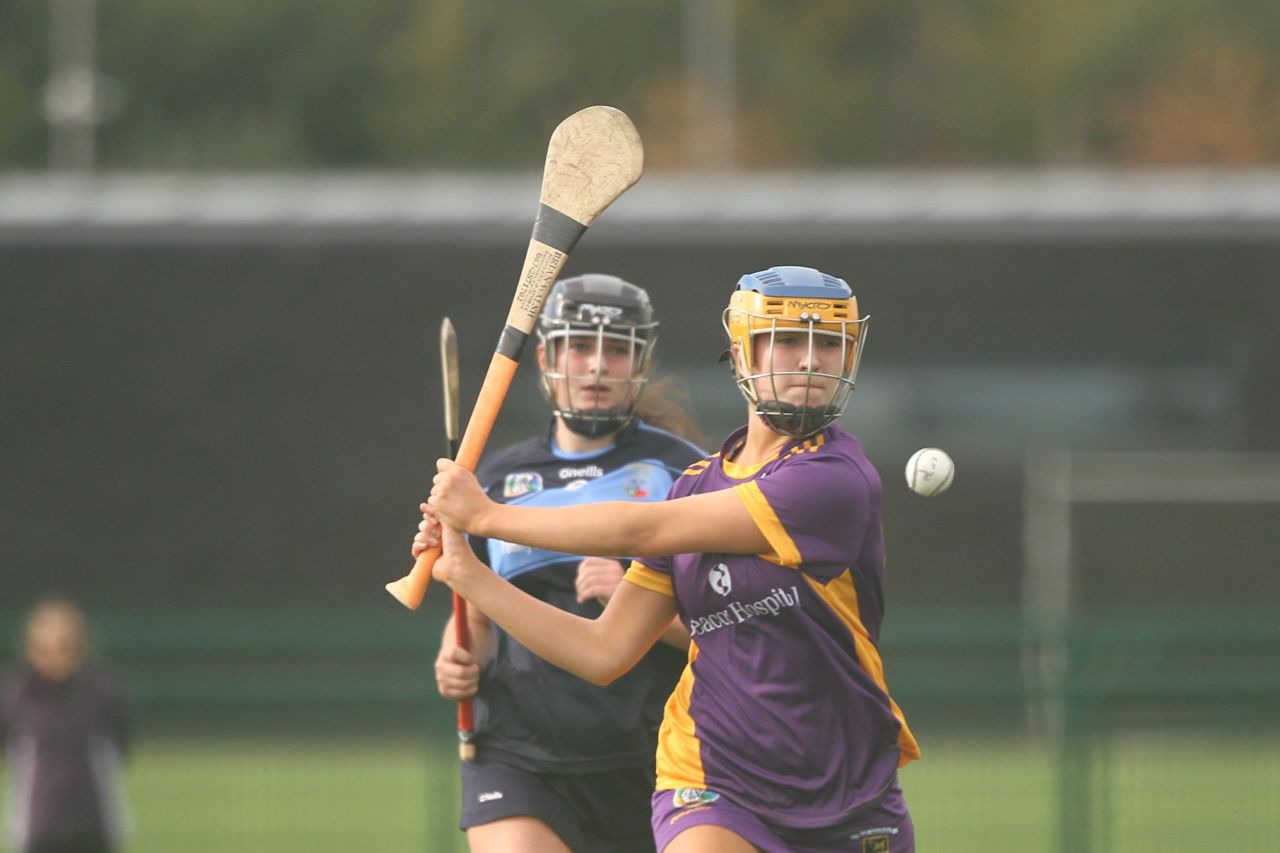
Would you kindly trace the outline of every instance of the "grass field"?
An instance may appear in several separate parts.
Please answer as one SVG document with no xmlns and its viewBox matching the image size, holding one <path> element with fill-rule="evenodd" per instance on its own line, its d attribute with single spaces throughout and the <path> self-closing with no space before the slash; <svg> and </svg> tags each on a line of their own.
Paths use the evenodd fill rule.
<svg viewBox="0 0 1280 853">
<path fill-rule="evenodd" d="M 458 794 L 452 754 L 429 755 L 417 742 L 318 742 L 296 745 L 267 742 L 191 743 L 173 741 L 141 745 L 130 766 L 129 784 L 137 825 L 136 841 L 130 853 L 212 853 L 240 851 L 416 851 L 453 849 Z"/>
<path fill-rule="evenodd" d="M 1178 850 L 1223 850 L 1271 853 L 1280 849 L 1280 742 L 1166 734 L 1098 744 L 1086 782 L 1089 802 L 1072 806 L 1087 809 L 1088 850 L 1139 853 Z M 926 745 L 925 759 L 904 769 L 901 780 L 914 818 L 920 851 L 1013 851 L 1066 853 L 1059 843 L 1060 766 L 1047 749 L 1007 742 L 949 740 Z"/>
<path fill-rule="evenodd" d="M 154 740 L 140 743 L 131 761 L 128 780 L 137 833 L 128 853 L 351 853 L 355 851 L 448 853 L 466 849 L 456 827 L 457 801 L 456 758 L 451 746 L 425 747 L 417 741 L 320 741 L 294 744 L 249 740 L 215 741 Z M 1131 739 L 1098 750 L 1089 776 L 1091 849 L 1135 853 L 1174 850 L 1280 851 L 1280 741 L 1163 736 Z M 904 770 L 902 780 L 916 824 L 921 852 L 969 853 L 1058 851 L 1058 767 L 1045 748 L 984 738 L 955 738 L 926 744 L 926 758 Z"/>
</svg>

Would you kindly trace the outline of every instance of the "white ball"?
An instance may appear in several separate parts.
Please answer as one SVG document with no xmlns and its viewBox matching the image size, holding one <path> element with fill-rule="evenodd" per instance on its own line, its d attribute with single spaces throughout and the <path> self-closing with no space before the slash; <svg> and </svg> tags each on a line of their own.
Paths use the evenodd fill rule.
<svg viewBox="0 0 1280 853">
<path fill-rule="evenodd" d="M 938 448 L 926 447 L 915 452 L 907 462 L 905 474 L 908 486 L 916 493 L 928 497 L 940 494 L 948 489 L 953 482 L 955 470 L 953 460 L 946 452 Z"/>
</svg>

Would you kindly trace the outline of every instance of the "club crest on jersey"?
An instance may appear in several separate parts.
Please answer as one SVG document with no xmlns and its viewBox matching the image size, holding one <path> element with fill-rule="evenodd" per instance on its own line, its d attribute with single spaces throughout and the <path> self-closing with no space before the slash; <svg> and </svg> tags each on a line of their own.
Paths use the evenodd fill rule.
<svg viewBox="0 0 1280 853">
<path fill-rule="evenodd" d="M 627 496 L 632 499 L 641 500 L 647 498 L 650 494 L 649 482 L 645 477 L 633 477 L 626 480 L 624 488 Z"/>
<path fill-rule="evenodd" d="M 710 585 L 713 590 L 723 596 L 727 596 L 732 591 L 732 583 L 730 574 L 727 565 L 723 563 L 719 563 L 711 569 L 708 580 Z"/>
<path fill-rule="evenodd" d="M 510 473 L 505 477 L 503 493 L 504 497 L 511 498 L 542 491 L 543 483 L 541 474 L 535 472 Z"/>
<path fill-rule="evenodd" d="M 689 788 L 678 788 L 673 793 L 673 805 L 677 808 L 684 808 L 696 805 L 705 804 L 714 802 L 721 797 L 718 793 L 703 789 Z"/>
</svg>

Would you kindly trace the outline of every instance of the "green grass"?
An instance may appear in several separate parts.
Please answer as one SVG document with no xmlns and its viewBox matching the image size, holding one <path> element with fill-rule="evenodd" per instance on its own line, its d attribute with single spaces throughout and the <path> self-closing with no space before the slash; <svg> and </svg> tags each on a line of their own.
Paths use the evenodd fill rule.
<svg viewBox="0 0 1280 853">
<path fill-rule="evenodd" d="M 1185 740 L 1171 744 L 1165 735 L 1131 738 L 1112 746 L 1098 774 L 1116 807 L 1097 818 L 1108 827 L 1113 850 L 1189 850 L 1280 851 L 1280 739 Z"/>
<path fill-rule="evenodd" d="M 457 760 L 451 744 L 395 741 L 152 740 L 140 742 L 130 762 L 127 782 L 138 832 L 128 853 L 315 853 L 461 851 L 466 848 L 455 824 L 458 806 Z M 1176 849 L 1269 851 L 1280 847 L 1280 740 L 1166 733 L 1099 745 L 1088 773 L 1090 849 L 1138 853 Z M 922 851 L 1050 853 L 1058 850 L 1059 765 L 1047 749 L 1018 741 L 954 737 L 926 742 L 926 758 L 903 770 L 902 779 Z"/>
<path fill-rule="evenodd" d="M 1095 743 L 1084 779 L 1089 802 L 1072 806 L 1083 810 L 1084 849 L 1139 853 L 1175 850 L 1225 850 L 1270 853 L 1280 847 L 1280 739 L 1250 738 L 1169 731 Z M 1060 763 L 1047 747 L 1015 742 L 959 738 L 925 744 L 925 759 L 902 770 L 901 778 L 922 851 L 1053 853 L 1060 851 Z"/>
<path fill-rule="evenodd" d="M 933 739 L 924 743 L 924 758 L 905 767 L 899 777 L 913 818 L 920 851 L 1023 851 L 1052 851 L 1055 829 L 1053 764 L 1045 748 L 1012 741 L 1006 742 L 977 737 L 971 741 L 958 738 L 939 742 Z"/>
<path fill-rule="evenodd" d="M 464 836 L 457 830 L 458 788 L 455 751 L 431 750 L 416 741 L 310 741 L 291 743 L 280 740 L 164 740 L 140 741 L 129 760 L 126 785 L 136 832 L 125 853 L 320 853 L 465 851 Z"/>
<path fill-rule="evenodd" d="M 177 853 L 181 851 L 388 851 L 450 850 L 450 842 L 463 838 L 456 828 L 458 792 L 454 757 L 450 754 L 431 755 L 419 742 L 319 742 L 296 745 L 267 742 L 191 742 L 171 741 L 141 745 L 131 762 L 128 780 L 138 831 L 131 853 Z"/>
</svg>

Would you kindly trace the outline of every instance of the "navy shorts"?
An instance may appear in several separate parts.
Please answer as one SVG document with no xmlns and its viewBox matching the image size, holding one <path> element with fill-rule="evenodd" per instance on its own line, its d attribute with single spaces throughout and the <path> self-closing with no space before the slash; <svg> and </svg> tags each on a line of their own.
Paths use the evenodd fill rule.
<svg viewBox="0 0 1280 853">
<path fill-rule="evenodd" d="M 915 853 L 913 825 L 899 786 L 896 781 L 880 798 L 834 826 L 800 829 L 780 826 L 765 820 L 712 791 L 689 789 L 656 791 L 652 796 L 653 828 L 658 850 L 662 851 L 683 829 L 704 824 L 719 826 L 734 832 L 766 853 Z"/>
<path fill-rule="evenodd" d="M 462 792 L 461 828 L 465 829 L 509 817 L 530 816 L 545 822 L 575 853 L 602 851 L 625 853 L 654 853 L 654 844 L 650 820 L 654 773 L 648 768 L 631 768 L 591 774 L 546 774 L 520 769 L 490 757 L 461 764 Z"/>
</svg>

